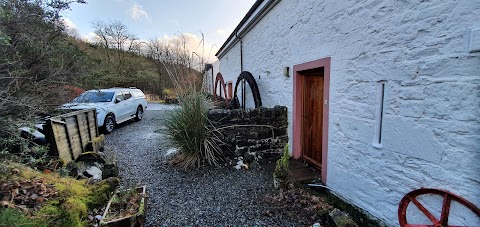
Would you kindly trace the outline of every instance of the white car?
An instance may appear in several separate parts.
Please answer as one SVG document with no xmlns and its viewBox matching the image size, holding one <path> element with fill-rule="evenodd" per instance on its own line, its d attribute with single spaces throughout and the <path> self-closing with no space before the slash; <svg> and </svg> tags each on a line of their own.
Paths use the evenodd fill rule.
<svg viewBox="0 0 480 227">
<path fill-rule="evenodd" d="M 63 105 L 62 109 L 79 109 L 96 108 L 98 126 L 102 128 L 107 133 L 111 133 L 117 124 L 133 119 L 140 121 L 143 117 L 144 112 L 147 107 L 146 95 L 139 89 L 133 87 L 131 88 L 113 88 L 107 89 L 89 90 L 83 93 L 69 103 Z"/>
</svg>

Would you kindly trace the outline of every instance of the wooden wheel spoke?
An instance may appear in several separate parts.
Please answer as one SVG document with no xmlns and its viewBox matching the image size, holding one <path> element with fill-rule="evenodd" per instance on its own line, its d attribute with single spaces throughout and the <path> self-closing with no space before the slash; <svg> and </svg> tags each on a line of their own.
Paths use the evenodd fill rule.
<svg viewBox="0 0 480 227">
<path fill-rule="evenodd" d="M 444 198 L 441 215 L 440 219 L 440 223 L 446 226 L 448 225 L 448 221 L 450 209 L 451 202 L 452 198 L 451 197 L 447 192 L 444 197 Z"/>
<path fill-rule="evenodd" d="M 426 216 L 434 225 L 439 224 L 439 220 L 438 220 L 419 202 L 418 201 L 417 199 L 409 196 L 410 201 L 417 206 L 417 207 L 420 211 L 426 215 Z"/>
</svg>

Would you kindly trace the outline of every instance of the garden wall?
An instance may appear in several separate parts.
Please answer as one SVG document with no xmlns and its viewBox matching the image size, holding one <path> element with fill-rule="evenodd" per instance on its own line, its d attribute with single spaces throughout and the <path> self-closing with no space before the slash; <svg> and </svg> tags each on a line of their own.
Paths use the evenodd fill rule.
<svg viewBox="0 0 480 227">
<path fill-rule="evenodd" d="M 249 163 L 254 160 L 266 162 L 278 159 L 282 152 L 285 145 L 288 141 L 287 129 L 288 127 L 287 108 L 283 106 L 276 106 L 273 108 L 259 108 L 247 110 L 235 109 L 237 110 L 215 109 L 209 111 L 208 116 L 212 123 L 221 133 L 221 138 L 224 143 L 221 146 L 227 158 L 243 157 L 244 162 Z"/>
</svg>

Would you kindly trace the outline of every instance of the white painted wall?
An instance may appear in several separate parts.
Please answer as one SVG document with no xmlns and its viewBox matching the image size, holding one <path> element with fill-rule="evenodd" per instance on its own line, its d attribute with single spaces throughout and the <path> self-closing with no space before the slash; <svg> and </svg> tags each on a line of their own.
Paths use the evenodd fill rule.
<svg viewBox="0 0 480 227">
<path fill-rule="evenodd" d="M 331 67 L 328 172 L 327 185 L 340 195 L 353 200 L 355 204 L 389 223 L 398 225 L 397 210 L 400 199 L 411 190 L 423 187 L 439 188 L 453 192 L 480 206 L 480 53 L 469 53 L 467 45 L 467 31 L 480 27 L 480 1 L 407 1 L 385 0 L 346 1 L 326 0 L 283 0 L 276 6 L 243 38 L 244 70 L 251 72 L 257 81 L 264 106 L 285 105 L 289 111 L 289 139 L 292 132 L 293 77 L 286 78 L 282 74 L 283 68 L 331 56 Z M 379 80 L 386 80 L 385 114 L 383 128 L 383 149 L 377 149 L 372 146 L 375 113 L 376 85 Z M 240 73 L 240 43 L 220 58 L 220 70 L 226 81 L 235 80 Z M 253 100 L 249 94 L 247 106 L 253 107 Z"/>
</svg>

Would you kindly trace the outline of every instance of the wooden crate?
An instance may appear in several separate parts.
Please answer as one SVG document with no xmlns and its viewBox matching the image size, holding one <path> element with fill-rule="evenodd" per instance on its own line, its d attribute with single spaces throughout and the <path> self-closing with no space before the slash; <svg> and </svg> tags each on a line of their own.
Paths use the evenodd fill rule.
<svg viewBox="0 0 480 227">
<path fill-rule="evenodd" d="M 142 195 L 142 197 L 139 205 L 139 209 L 137 213 L 133 215 L 129 215 L 121 218 L 111 220 L 107 220 L 107 215 L 112 204 L 112 201 L 116 199 L 117 193 L 115 193 L 108 203 L 101 220 L 98 226 L 115 227 L 121 227 L 126 226 L 137 227 L 141 227 L 144 225 L 145 211 L 146 205 L 147 203 L 146 186 L 141 186 L 134 189 L 138 193 Z"/>
<path fill-rule="evenodd" d="M 80 154 L 87 151 L 87 147 L 89 143 L 99 136 L 97 121 L 96 111 L 93 107 L 92 109 L 79 110 L 50 118 L 45 125 L 45 135 L 47 140 L 50 144 L 50 155 L 59 157 L 65 164 L 78 158 Z"/>
</svg>

